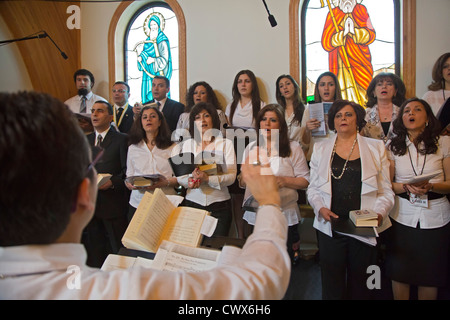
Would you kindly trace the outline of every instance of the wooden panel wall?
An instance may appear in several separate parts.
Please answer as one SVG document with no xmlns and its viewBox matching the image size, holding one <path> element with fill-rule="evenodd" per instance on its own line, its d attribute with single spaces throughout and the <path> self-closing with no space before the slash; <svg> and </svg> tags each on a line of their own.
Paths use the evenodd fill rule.
<svg viewBox="0 0 450 320">
<path fill-rule="evenodd" d="M 29 74 L 34 90 L 48 93 L 63 101 L 77 93 L 73 80 L 73 74 L 80 66 L 80 30 L 67 28 L 66 22 L 70 15 L 66 13 L 67 7 L 74 3 L 64 3 L 45 1 L 0 1 L 0 12 L 14 39 L 25 37 L 45 29 L 55 42 L 67 55 L 68 59 L 64 59 L 49 38 L 35 39 L 16 42 Z"/>
</svg>

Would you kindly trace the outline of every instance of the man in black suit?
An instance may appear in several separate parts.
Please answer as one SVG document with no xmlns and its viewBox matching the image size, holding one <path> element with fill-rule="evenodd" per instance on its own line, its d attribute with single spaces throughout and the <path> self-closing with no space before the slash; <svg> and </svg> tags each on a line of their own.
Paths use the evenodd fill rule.
<svg viewBox="0 0 450 320">
<path fill-rule="evenodd" d="M 129 85 L 125 82 L 121 81 L 116 81 L 112 88 L 113 100 L 114 104 L 113 107 L 114 111 L 113 116 L 113 120 L 116 126 L 120 132 L 124 133 L 128 133 L 134 121 L 133 107 L 129 105 L 128 100 L 130 96 L 130 89 Z"/>
<path fill-rule="evenodd" d="M 170 81 L 166 77 L 160 76 L 155 76 L 152 82 L 152 90 L 153 100 L 149 103 L 157 103 L 161 112 L 163 113 L 168 124 L 171 132 L 175 131 L 180 115 L 185 111 L 185 106 L 181 103 L 171 99 L 166 96 L 170 90 Z"/>
<path fill-rule="evenodd" d="M 86 248 L 88 255 L 87 265 L 94 267 L 101 267 L 102 263 L 109 253 L 117 253 L 121 246 L 121 239 L 128 225 L 127 214 L 129 196 L 129 192 L 124 183 L 124 179 L 126 174 L 126 166 L 128 147 L 128 138 L 126 134 L 120 133 L 115 130 L 110 126 L 113 119 L 113 108 L 108 102 L 102 101 L 97 101 L 92 108 L 92 114 L 91 118 L 95 131 L 87 136 L 89 143 L 93 148 L 93 158 L 98 154 L 99 150 L 103 150 L 103 156 L 95 166 L 98 173 L 107 173 L 112 175 L 110 179 L 102 185 L 98 186 L 97 204 L 94 216 L 85 229 L 83 236 L 83 242 Z"/>
</svg>

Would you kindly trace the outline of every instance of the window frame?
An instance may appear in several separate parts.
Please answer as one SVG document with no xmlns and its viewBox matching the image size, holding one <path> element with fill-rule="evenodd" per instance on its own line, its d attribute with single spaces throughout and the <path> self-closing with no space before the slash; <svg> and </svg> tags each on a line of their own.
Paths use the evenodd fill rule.
<svg viewBox="0 0 450 320">
<path fill-rule="evenodd" d="M 116 81 L 124 80 L 125 72 L 126 59 L 124 55 L 125 44 L 124 40 L 129 21 L 134 17 L 137 12 L 148 5 L 155 3 L 160 3 L 163 1 L 149 1 L 146 3 L 139 1 L 126 1 L 119 4 L 111 20 L 108 33 L 108 59 L 109 75 L 108 79 L 110 88 Z M 178 45 L 179 55 L 179 98 L 180 102 L 184 103 L 187 87 L 187 72 L 186 36 L 186 22 L 184 14 L 180 6 L 176 0 L 165 0 L 164 4 L 168 5 L 175 15 L 178 22 L 178 35 L 179 41 Z M 116 65 L 123 65 L 123 69 L 118 72 L 123 74 L 117 78 Z M 127 14 L 131 17 L 124 22 L 122 21 Z M 116 42 L 116 33 L 119 34 L 119 40 Z M 111 92 L 110 94 L 110 100 L 112 100 Z M 135 8 L 137 4 L 139 7 Z"/>
<path fill-rule="evenodd" d="M 395 53 L 396 59 L 396 72 L 404 81 L 407 91 L 407 96 L 415 96 L 416 44 L 416 0 L 393 0 L 398 5 L 393 8 L 398 11 L 398 19 L 395 24 L 395 41 L 400 45 L 396 45 Z M 290 73 L 296 81 L 300 84 L 302 92 L 302 98 L 306 100 L 306 79 L 304 57 L 300 61 L 300 55 L 304 46 L 304 39 L 301 38 L 304 32 L 300 30 L 300 13 L 303 21 L 305 4 L 308 0 L 290 0 L 289 11 L 289 37 L 290 41 L 289 45 L 290 49 Z M 397 59 L 399 62 L 397 66 Z"/>
</svg>

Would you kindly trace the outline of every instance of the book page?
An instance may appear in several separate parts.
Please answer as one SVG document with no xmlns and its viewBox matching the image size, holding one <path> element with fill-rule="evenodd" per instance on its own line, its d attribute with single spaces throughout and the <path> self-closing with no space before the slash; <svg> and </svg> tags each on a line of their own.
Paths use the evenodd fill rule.
<svg viewBox="0 0 450 320">
<path fill-rule="evenodd" d="M 201 237 L 201 230 L 205 215 L 210 214 L 206 211 L 188 207 L 177 207 L 172 213 L 160 241 L 166 240 L 185 245 L 195 247 L 199 244 Z"/>
<path fill-rule="evenodd" d="M 152 268 L 159 270 L 162 270 L 176 272 L 180 271 L 195 272 L 209 270 L 217 266 L 218 261 L 221 254 L 220 250 L 214 250 L 202 248 L 195 248 L 177 244 L 167 241 L 163 241 L 154 258 Z"/>
<path fill-rule="evenodd" d="M 163 231 L 171 213 L 175 208 L 171 202 L 160 189 L 156 189 L 153 195 L 148 192 L 145 193 L 122 240 L 123 245 L 129 249 L 146 250 L 144 251 L 156 252 Z"/>
</svg>

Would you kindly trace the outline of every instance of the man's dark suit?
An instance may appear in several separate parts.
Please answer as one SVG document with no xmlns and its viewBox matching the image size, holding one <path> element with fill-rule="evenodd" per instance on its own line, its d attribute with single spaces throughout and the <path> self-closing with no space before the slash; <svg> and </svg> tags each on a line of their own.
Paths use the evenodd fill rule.
<svg viewBox="0 0 450 320">
<path fill-rule="evenodd" d="M 134 121 L 134 114 L 132 106 L 128 105 L 127 106 L 126 110 L 124 110 L 125 114 L 121 121 L 119 126 L 118 127 L 119 131 L 122 133 L 128 133 Z M 119 121 L 120 117 L 117 117 L 117 121 Z"/>
<path fill-rule="evenodd" d="M 184 112 L 185 108 L 185 106 L 181 103 L 176 101 L 169 98 L 167 98 L 164 105 L 162 112 L 169 126 L 171 132 L 173 132 L 176 128 L 180 115 Z M 152 103 L 154 102 L 153 100 Z"/>
<path fill-rule="evenodd" d="M 95 213 L 93 218 L 85 229 L 83 242 L 88 253 L 88 265 L 95 267 L 100 267 L 106 257 L 110 253 L 117 253 L 121 246 L 121 239 L 128 225 L 127 215 L 130 192 L 125 186 L 124 181 L 126 174 L 126 166 L 128 147 L 128 138 L 126 134 L 120 133 L 110 128 L 103 141 L 101 146 L 104 150 L 104 154 L 95 167 L 98 173 L 107 173 L 112 174 L 111 180 L 113 187 L 106 190 L 98 190 L 97 200 Z M 89 143 L 93 148 L 93 157 L 98 150 L 95 147 L 95 132 L 87 136 Z"/>
</svg>

